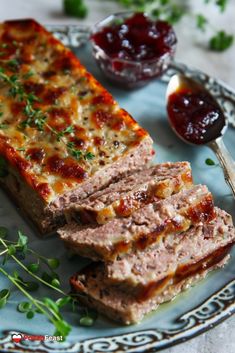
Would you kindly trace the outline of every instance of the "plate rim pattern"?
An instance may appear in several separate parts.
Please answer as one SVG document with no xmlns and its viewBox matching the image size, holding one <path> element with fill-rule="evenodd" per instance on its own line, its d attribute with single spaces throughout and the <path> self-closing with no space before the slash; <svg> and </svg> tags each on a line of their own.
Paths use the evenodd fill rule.
<svg viewBox="0 0 235 353">
<path fill-rule="evenodd" d="M 191 310 L 179 316 L 173 323 L 177 325 L 175 329 L 157 329 L 142 330 L 124 334 L 118 335 L 87 339 L 80 342 L 70 344 L 69 342 L 61 343 L 59 348 L 52 343 L 37 341 L 32 345 L 30 341 L 24 341 L 16 344 L 12 340 L 12 334 L 19 333 L 13 330 L 8 331 L 4 331 L 4 335 L 0 340 L 0 348 L 2 353 L 6 352 L 19 353 L 17 352 L 64 353 L 110 353 L 114 352 L 143 353 L 152 353 L 186 341 L 214 327 L 231 316 L 235 311 L 235 279 L 233 279 L 200 304 Z M 24 334 L 29 334 L 31 333 L 21 332 Z"/>
</svg>

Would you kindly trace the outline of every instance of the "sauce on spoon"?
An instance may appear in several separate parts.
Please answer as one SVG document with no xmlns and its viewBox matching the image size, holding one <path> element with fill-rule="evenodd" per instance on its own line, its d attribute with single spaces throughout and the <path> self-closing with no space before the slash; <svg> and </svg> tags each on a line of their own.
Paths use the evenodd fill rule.
<svg viewBox="0 0 235 353">
<path fill-rule="evenodd" d="M 197 86 L 191 87 L 181 84 L 168 98 L 167 111 L 171 123 L 176 132 L 184 139 L 191 143 L 198 144 L 205 144 L 215 139 L 220 136 L 222 131 L 226 125 L 225 117 L 220 107 L 210 93 L 204 90 L 202 90 Z"/>
<path fill-rule="evenodd" d="M 181 139 L 188 143 L 194 144 L 199 146 L 205 144 L 213 150 L 217 156 L 224 171 L 224 176 L 235 197 L 235 163 L 228 150 L 223 142 L 223 136 L 228 126 L 228 122 L 222 110 L 217 102 L 206 88 L 195 80 L 188 77 L 182 74 L 176 74 L 170 78 L 166 93 L 168 117 L 171 125 L 174 130 Z"/>
</svg>

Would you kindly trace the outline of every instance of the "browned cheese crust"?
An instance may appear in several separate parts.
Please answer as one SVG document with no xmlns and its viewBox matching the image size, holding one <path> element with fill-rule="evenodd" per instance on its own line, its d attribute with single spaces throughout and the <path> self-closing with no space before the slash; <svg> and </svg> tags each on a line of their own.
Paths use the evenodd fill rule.
<svg viewBox="0 0 235 353">
<path fill-rule="evenodd" d="M 0 157 L 6 161 L 9 176 L 0 177 L 0 183 L 4 186 L 39 227 L 42 232 L 49 232 L 65 221 L 62 216 L 64 208 L 72 203 L 84 198 L 115 180 L 147 165 L 153 156 L 152 141 L 147 132 L 125 111 L 121 109 L 113 98 L 80 63 L 76 56 L 34 20 L 14 20 L 0 24 L 0 138 Z M 30 205 L 31 197 L 33 201 L 32 209 Z"/>
</svg>

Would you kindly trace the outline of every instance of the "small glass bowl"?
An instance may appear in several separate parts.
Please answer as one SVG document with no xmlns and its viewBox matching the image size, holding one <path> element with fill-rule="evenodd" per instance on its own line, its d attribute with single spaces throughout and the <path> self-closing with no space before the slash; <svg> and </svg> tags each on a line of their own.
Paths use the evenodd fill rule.
<svg viewBox="0 0 235 353">
<path fill-rule="evenodd" d="M 114 23 L 118 23 L 134 15 L 134 12 L 121 12 L 109 16 L 95 25 L 91 33 L 92 53 L 98 65 L 106 77 L 123 88 L 137 88 L 145 85 L 152 79 L 161 76 L 167 69 L 174 56 L 176 48 L 176 44 L 171 47 L 171 50 L 158 57 L 148 60 L 136 61 L 117 58 L 114 58 L 105 53 L 105 51 L 99 46 L 98 46 L 92 38 L 93 35 L 101 31 L 103 27 L 108 27 Z"/>
</svg>

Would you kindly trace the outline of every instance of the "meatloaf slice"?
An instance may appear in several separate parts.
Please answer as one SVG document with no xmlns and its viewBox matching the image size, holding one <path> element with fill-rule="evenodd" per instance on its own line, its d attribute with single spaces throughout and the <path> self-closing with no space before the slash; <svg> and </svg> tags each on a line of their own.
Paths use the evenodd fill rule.
<svg viewBox="0 0 235 353">
<path fill-rule="evenodd" d="M 138 300 L 130 293 L 123 292 L 123 291 L 115 286 L 108 286 L 105 284 L 103 271 L 103 264 L 91 264 L 88 268 L 73 276 L 70 281 L 73 291 L 74 291 L 82 296 L 79 296 L 79 301 L 92 308 L 94 308 L 103 314 L 114 320 L 127 324 L 131 324 L 136 323 L 142 320 L 144 316 L 157 308 L 159 304 L 170 300 L 183 291 L 205 277 L 208 272 L 216 268 L 221 267 L 226 263 L 229 257 L 228 253 L 231 247 L 227 246 L 214 252 L 211 257 L 200 263 L 196 267 L 194 266 L 182 277 L 171 278 L 166 286 L 153 297 L 149 298 L 142 298 L 142 301 Z"/>
<path fill-rule="evenodd" d="M 79 204 L 71 205 L 68 211 L 68 215 L 72 215 L 72 218 L 83 224 L 94 222 L 101 224 L 107 223 L 107 222 L 116 217 L 126 217 L 131 215 L 136 210 L 151 202 L 155 201 L 160 198 L 165 198 L 180 191 L 182 189 L 192 186 L 192 175 L 190 165 L 188 162 L 179 162 L 175 163 L 167 163 L 159 164 L 135 173 L 112 184 L 106 188 L 93 194 Z"/>
<path fill-rule="evenodd" d="M 214 216 L 214 209 L 212 196 L 206 186 L 199 185 L 182 191 L 175 195 L 163 200 L 149 204 L 133 213 L 130 217 L 124 218 L 117 218 L 103 225 L 81 226 L 74 222 L 61 228 L 58 232 L 67 247 L 71 248 L 73 252 L 95 260 L 114 260 L 118 254 L 127 253 L 134 249 L 139 249 L 143 250 L 152 244 L 156 243 L 164 234 L 186 231 L 192 225 L 202 221 L 210 221 Z"/>
<path fill-rule="evenodd" d="M 215 208 L 216 216 L 211 222 L 204 224 L 201 223 L 192 227 L 187 231 L 182 233 L 177 236 L 171 234 L 167 236 L 154 247 L 145 251 L 128 254 L 117 260 L 104 266 L 107 278 L 106 283 L 115 284 L 127 291 L 129 291 L 138 298 L 154 296 L 155 292 L 164 286 L 164 282 L 167 285 L 169 278 L 182 276 L 193 266 L 220 248 L 229 244 L 235 242 L 235 231 L 231 216 L 224 211 Z"/>
<path fill-rule="evenodd" d="M 11 20 L 0 24 L 1 67 L 0 88 L 1 119 L 0 140 L 0 160 L 4 170 L 0 172 L 0 184 L 9 192 L 19 205 L 38 226 L 43 234 L 52 231 L 65 222 L 63 211 L 71 203 L 85 198 L 114 181 L 146 166 L 153 156 L 152 140 L 149 135 L 125 110 L 121 109 L 110 93 L 83 67 L 77 57 L 38 23 L 33 20 Z M 14 77 L 18 79 L 13 83 L 18 87 L 12 95 L 13 85 L 10 79 Z M 15 62 L 14 66 L 8 63 Z"/>
</svg>

